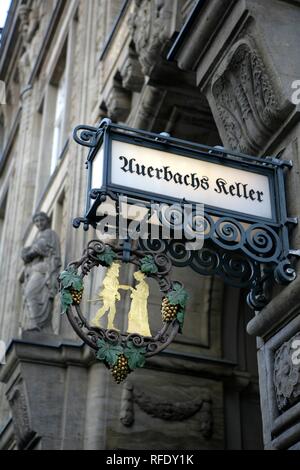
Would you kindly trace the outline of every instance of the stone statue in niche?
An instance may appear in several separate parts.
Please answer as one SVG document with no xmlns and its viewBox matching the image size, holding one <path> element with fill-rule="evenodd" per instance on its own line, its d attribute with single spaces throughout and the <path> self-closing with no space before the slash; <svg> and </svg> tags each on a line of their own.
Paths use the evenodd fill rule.
<svg viewBox="0 0 300 470">
<path fill-rule="evenodd" d="M 33 217 L 33 222 L 39 230 L 31 246 L 25 247 L 22 251 L 22 258 L 25 265 L 24 274 L 21 280 L 25 286 L 23 292 L 25 307 L 25 321 L 23 327 L 23 331 L 34 331 L 48 333 L 52 333 L 52 314 L 54 298 L 58 291 L 58 281 L 59 269 L 61 265 L 59 236 L 50 227 L 50 218 L 43 212 L 38 212 Z"/>
</svg>

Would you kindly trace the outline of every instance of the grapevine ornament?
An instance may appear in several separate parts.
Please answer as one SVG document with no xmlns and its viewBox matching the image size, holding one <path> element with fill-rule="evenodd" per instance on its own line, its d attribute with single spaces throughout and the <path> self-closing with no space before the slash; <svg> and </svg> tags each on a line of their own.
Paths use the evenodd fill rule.
<svg viewBox="0 0 300 470">
<path fill-rule="evenodd" d="M 115 381 L 119 384 L 135 369 L 145 366 L 146 359 L 158 353 L 167 347 L 174 339 L 178 332 L 182 332 L 185 310 L 188 296 L 181 282 L 170 280 L 170 273 L 173 264 L 165 254 L 154 254 L 140 250 L 132 250 L 126 259 L 126 263 L 134 264 L 136 268 L 134 275 L 135 287 L 119 284 L 119 271 L 124 259 L 123 247 L 114 247 L 97 240 L 92 240 L 88 245 L 80 260 L 69 264 L 59 277 L 62 312 L 66 314 L 73 328 L 80 338 L 96 352 L 96 357 L 109 368 Z M 94 317 L 89 321 L 80 308 L 84 289 L 84 278 L 89 275 L 91 270 L 100 266 L 108 268 L 96 302 L 102 302 L 101 306 Z M 162 318 L 162 327 L 154 336 L 150 332 L 147 303 L 149 294 L 147 278 L 156 280 L 162 294 L 161 312 Z M 128 315 L 128 324 L 126 332 L 121 332 L 115 327 L 116 305 L 121 299 L 119 290 L 130 290 L 131 305 Z M 101 317 L 107 314 L 108 328 L 103 328 L 100 324 Z"/>
</svg>

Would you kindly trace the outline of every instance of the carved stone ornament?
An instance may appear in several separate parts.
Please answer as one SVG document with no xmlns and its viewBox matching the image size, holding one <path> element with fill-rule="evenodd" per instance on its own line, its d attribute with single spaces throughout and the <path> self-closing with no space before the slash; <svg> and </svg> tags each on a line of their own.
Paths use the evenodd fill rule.
<svg viewBox="0 0 300 470">
<path fill-rule="evenodd" d="M 120 420 L 124 426 L 128 427 L 134 424 L 134 404 L 137 404 L 141 410 L 152 417 L 167 421 L 180 421 L 187 420 L 199 412 L 200 426 L 201 433 L 205 439 L 211 438 L 213 425 L 211 405 L 212 405 L 211 399 L 208 393 L 201 395 L 193 400 L 189 401 L 176 402 L 171 400 L 164 401 L 140 390 L 127 380 L 123 387 L 120 416 Z"/>
<path fill-rule="evenodd" d="M 114 80 L 113 84 L 109 91 L 104 99 L 104 103 L 107 110 L 107 114 L 112 121 L 117 122 L 125 122 L 128 116 L 131 105 L 131 99 L 130 92 L 123 88 L 121 83 L 116 80 Z"/>
<path fill-rule="evenodd" d="M 144 77 L 142 73 L 141 66 L 139 61 L 137 55 L 134 50 L 129 49 L 128 54 L 121 68 L 120 72 L 122 79 L 122 84 L 125 89 L 135 92 L 140 92 L 143 86 L 144 82 Z"/>
<path fill-rule="evenodd" d="M 129 26 L 133 40 L 142 68 L 142 70 L 145 75 L 149 75 L 152 67 L 156 63 L 164 44 L 169 38 L 169 33 L 172 16 L 172 11 L 174 7 L 173 0 L 135 0 L 135 4 L 134 11 L 129 21 Z"/>
<path fill-rule="evenodd" d="M 279 97 L 269 72 L 262 58 L 256 49 L 241 40 L 217 72 L 212 84 L 212 94 L 220 121 L 223 127 L 228 145 L 234 150 L 257 155 L 284 119 L 287 111 L 280 104 Z"/>
<path fill-rule="evenodd" d="M 21 387 L 16 387 L 10 396 L 8 396 L 8 401 L 11 409 L 15 436 L 17 443 L 19 449 L 21 449 L 34 437 L 35 433 L 31 428 L 30 421 L 27 404 L 24 392 Z"/>
<path fill-rule="evenodd" d="M 295 350 L 295 345 L 300 345 L 300 333 L 299 333 L 285 343 L 276 351 L 274 361 L 274 382 L 276 393 L 277 403 L 279 411 L 284 411 L 300 401 L 300 363 L 299 358 L 300 354 Z"/>
<path fill-rule="evenodd" d="M 34 58 L 33 56 L 34 52 L 34 48 L 32 46 L 33 40 L 39 28 L 40 24 L 40 19 L 39 2 L 35 0 L 31 8 L 23 4 L 18 6 L 18 13 L 20 24 L 19 28 L 20 34 L 22 38 L 23 52 L 19 60 L 18 69 L 19 70 L 20 82 L 22 86 L 26 86 L 32 67 Z"/>
<path fill-rule="evenodd" d="M 134 126 L 138 128 L 147 130 L 151 130 L 159 109 L 164 99 L 165 95 L 164 91 L 152 86 L 147 86 L 144 90 L 140 105 L 136 114 L 134 122 Z"/>
</svg>

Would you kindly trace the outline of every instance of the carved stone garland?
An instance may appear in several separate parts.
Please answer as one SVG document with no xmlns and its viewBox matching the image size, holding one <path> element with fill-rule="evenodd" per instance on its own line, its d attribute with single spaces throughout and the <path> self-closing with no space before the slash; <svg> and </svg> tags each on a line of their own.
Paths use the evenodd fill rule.
<svg viewBox="0 0 300 470">
<path fill-rule="evenodd" d="M 111 371 L 118 384 L 126 378 L 127 374 L 137 367 L 143 367 L 146 359 L 160 352 L 170 344 L 178 333 L 182 330 L 187 299 L 187 293 L 180 282 L 171 280 L 169 275 L 172 267 L 170 259 L 164 254 L 155 254 L 141 250 L 126 251 L 120 246 L 116 248 L 99 240 L 92 240 L 88 245 L 80 260 L 70 263 L 67 268 L 60 276 L 60 286 L 62 309 L 66 313 L 73 328 L 80 338 L 89 346 L 97 352 L 97 358 L 102 361 Z M 162 294 L 162 315 L 163 327 L 153 336 L 144 336 L 138 332 L 134 333 L 122 333 L 115 329 L 106 329 L 99 326 L 93 326 L 82 313 L 81 306 L 82 293 L 84 288 L 83 281 L 93 268 L 101 266 L 110 267 L 115 263 L 125 262 L 135 265 L 144 276 L 156 280 Z"/>
<path fill-rule="evenodd" d="M 129 427 L 133 425 L 135 421 L 135 417 L 134 404 L 138 405 L 141 410 L 148 415 L 165 421 L 174 422 L 181 422 L 190 418 L 199 413 L 200 431 L 204 439 L 211 439 L 213 432 L 212 400 L 210 394 L 207 390 L 201 390 L 198 396 L 191 400 L 182 401 L 164 400 L 154 397 L 148 393 L 141 390 L 133 383 L 128 379 L 123 387 L 121 402 L 120 420 L 124 427 Z"/>
</svg>

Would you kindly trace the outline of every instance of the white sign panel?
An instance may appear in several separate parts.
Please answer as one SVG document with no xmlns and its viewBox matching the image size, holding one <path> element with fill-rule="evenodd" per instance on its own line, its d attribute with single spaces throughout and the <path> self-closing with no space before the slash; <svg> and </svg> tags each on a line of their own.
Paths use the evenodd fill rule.
<svg viewBox="0 0 300 470">
<path fill-rule="evenodd" d="M 103 159 L 104 153 L 103 146 L 102 146 L 97 153 L 94 159 L 93 160 L 92 169 L 91 188 L 101 188 L 101 187 L 103 183 L 103 163 L 104 157 Z"/>
<path fill-rule="evenodd" d="M 121 186 L 125 186 L 135 189 L 180 200 L 184 198 L 190 202 L 201 203 L 215 207 L 265 218 L 272 218 L 272 214 L 269 179 L 267 176 L 189 157 L 169 153 L 128 143 L 112 140 L 111 183 Z"/>
</svg>

